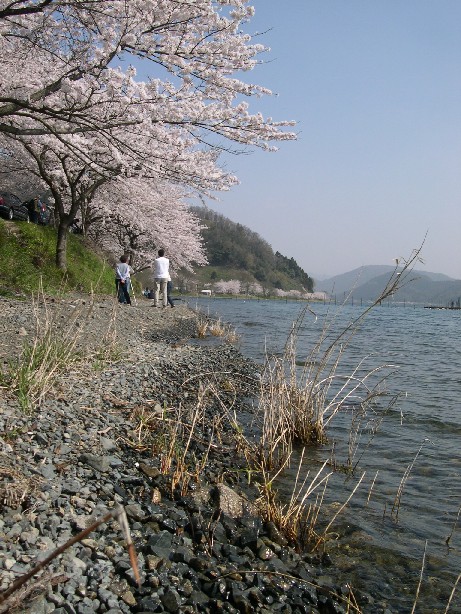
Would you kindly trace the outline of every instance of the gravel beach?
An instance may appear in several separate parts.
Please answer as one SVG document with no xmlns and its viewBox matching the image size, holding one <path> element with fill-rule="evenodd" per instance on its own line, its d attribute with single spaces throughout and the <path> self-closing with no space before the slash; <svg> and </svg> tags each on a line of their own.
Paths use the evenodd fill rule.
<svg viewBox="0 0 461 614">
<path fill-rule="evenodd" d="M 124 507 L 137 555 L 141 584 L 137 583 L 118 521 L 110 519 L 57 557 L 28 583 L 0 604 L 0 612 L 59 613 L 126 612 L 282 612 L 347 612 L 348 585 L 336 581 L 329 555 L 297 553 L 271 523 L 264 522 L 255 510 L 256 492 L 249 485 L 226 415 L 249 414 L 258 379 L 258 367 L 223 339 L 197 340 L 197 315 L 179 300 L 174 308 L 155 308 L 150 300 L 140 298 L 134 306 L 119 305 L 111 298 L 76 295 L 36 303 L 0 298 L 0 364 L 3 373 L 0 402 L 0 593 L 53 551 L 109 511 Z M 13 361 L 19 357 L 25 342 L 30 348 L 38 332 L 72 344 L 73 361 L 47 384 L 46 392 L 27 413 L 7 384 Z M 375 612 L 370 595 L 353 595 L 364 612 Z"/>
</svg>

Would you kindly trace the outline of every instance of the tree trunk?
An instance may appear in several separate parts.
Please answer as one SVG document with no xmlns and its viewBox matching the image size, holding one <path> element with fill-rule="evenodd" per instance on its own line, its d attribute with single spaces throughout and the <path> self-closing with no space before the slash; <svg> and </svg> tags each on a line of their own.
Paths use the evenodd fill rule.
<svg viewBox="0 0 461 614">
<path fill-rule="evenodd" d="M 56 253 L 56 263 L 57 267 L 63 270 L 67 270 L 67 265 L 66 252 L 67 248 L 68 228 L 68 224 L 64 223 L 61 219 L 58 228 L 57 238 Z"/>
</svg>

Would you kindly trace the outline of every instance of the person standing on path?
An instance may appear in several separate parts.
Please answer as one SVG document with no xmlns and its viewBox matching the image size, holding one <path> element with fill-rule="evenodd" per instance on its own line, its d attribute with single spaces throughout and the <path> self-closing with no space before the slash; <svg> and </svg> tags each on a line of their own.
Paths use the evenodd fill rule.
<svg viewBox="0 0 461 614">
<path fill-rule="evenodd" d="M 127 263 L 127 258 L 124 254 L 120 258 L 120 262 L 116 266 L 116 277 L 115 281 L 116 283 L 117 295 L 119 302 L 125 302 L 129 305 L 131 305 L 131 301 L 129 292 L 130 276 L 132 269 Z"/>
<path fill-rule="evenodd" d="M 167 306 L 167 285 L 169 277 L 169 259 L 164 256 L 164 249 L 158 249 L 158 258 L 156 258 L 154 268 L 155 292 L 154 303 L 154 307 L 157 307 L 159 303 L 159 293 L 162 292 L 162 304 L 164 308 Z"/>
<path fill-rule="evenodd" d="M 27 207 L 29 215 L 30 222 L 37 224 L 39 223 L 39 214 L 40 210 L 39 205 L 39 199 L 36 197 L 24 203 Z"/>
</svg>

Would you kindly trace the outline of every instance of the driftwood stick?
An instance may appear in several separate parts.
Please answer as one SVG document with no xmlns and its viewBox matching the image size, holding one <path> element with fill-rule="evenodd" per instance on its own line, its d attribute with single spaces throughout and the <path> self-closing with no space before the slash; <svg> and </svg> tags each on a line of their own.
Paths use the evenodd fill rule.
<svg viewBox="0 0 461 614">
<path fill-rule="evenodd" d="M 96 520 L 90 525 L 64 544 L 55 550 L 47 557 L 28 572 L 19 578 L 7 589 L 0 594 L 0 604 L 5 602 L 7 598 L 27 582 L 31 578 L 46 567 L 52 560 L 61 554 L 67 549 L 87 536 L 99 526 L 112 518 L 118 519 L 127 542 L 131 562 L 136 580 L 140 583 L 139 573 L 136 562 L 136 555 L 133 551 L 133 545 L 131 542 L 125 511 L 122 507 L 118 507 Z"/>
</svg>

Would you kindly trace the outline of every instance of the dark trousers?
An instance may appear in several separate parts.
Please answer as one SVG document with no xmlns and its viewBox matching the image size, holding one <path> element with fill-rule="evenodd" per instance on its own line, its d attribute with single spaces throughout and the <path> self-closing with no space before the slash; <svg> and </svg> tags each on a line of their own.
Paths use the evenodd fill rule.
<svg viewBox="0 0 461 614">
<path fill-rule="evenodd" d="M 115 279 L 116 283 L 117 297 L 120 299 L 121 294 L 124 298 L 127 304 L 131 305 L 131 301 L 126 282 L 122 284 L 120 279 Z"/>
<path fill-rule="evenodd" d="M 171 298 L 170 294 L 172 290 L 173 286 L 172 282 L 168 280 L 167 285 L 167 299 L 168 305 L 169 303 L 171 307 L 174 307 L 174 304 L 172 299 Z"/>
</svg>

